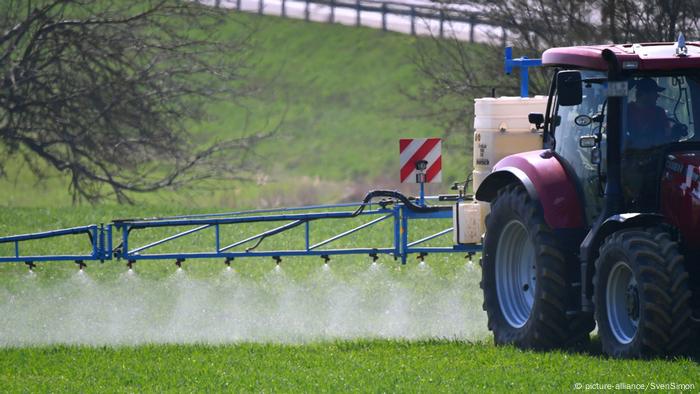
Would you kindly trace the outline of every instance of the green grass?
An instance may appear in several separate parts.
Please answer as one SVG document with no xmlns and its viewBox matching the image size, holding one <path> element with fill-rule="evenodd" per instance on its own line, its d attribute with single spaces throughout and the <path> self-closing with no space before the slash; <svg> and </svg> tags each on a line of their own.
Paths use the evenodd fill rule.
<svg viewBox="0 0 700 394">
<path fill-rule="evenodd" d="M 691 360 L 665 361 L 631 361 L 611 360 L 595 355 L 554 352 L 542 353 L 525 352 L 507 347 L 497 348 L 485 343 L 467 343 L 435 340 L 419 342 L 391 341 L 365 341 L 317 344 L 298 346 L 247 344 L 220 346 L 189 345 L 167 345 L 113 348 L 57 347 L 10 349 L 0 351 L 0 389 L 9 392 L 149 392 L 177 391 L 182 392 L 347 392 L 571 392 L 579 384 L 695 384 L 686 392 L 696 392 L 700 381 L 700 367 Z"/>
<path fill-rule="evenodd" d="M 46 345 L 0 349 L 0 392 L 149 392 L 178 391 L 335 392 L 340 391 L 383 392 L 506 392 L 570 392 L 577 384 L 659 383 L 668 384 L 695 384 L 694 393 L 700 383 L 700 367 L 695 359 L 659 360 L 611 360 L 601 355 L 598 340 L 579 352 L 525 352 L 508 347 L 494 347 L 489 336 L 470 342 L 439 339 L 410 341 L 392 339 L 329 341 L 302 340 L 300 345 L 241 343 L 215 345 L 193 344 L 154 344 L 134 346 L 80 346 Z M 111 291 L 109 286 L 99 287 L 92 293 L 69 288 L 77 285 L 71 279 L 76 271 L 72 263 L 44 263 L 37 268 L 38 288 L 27 281 L 26 268 L 21 264 L 0 264 L 0 297 L 32 297 L 28 307 L 37 311 L 33 319 L 41 321 L 41 315 L 64 303 L 87 310 L 81 316 L 110 313 L 107 305 L 101 311 L 100 297 L 131 298 L 140 295 Z M 178 209 L 154 207 L 78 207 L 74 208 L 0 208 L 0 233 L 4 234 L 86 223 L 90 219 L 176 213 Z M 441 284 L 448 283 L 465 264 L 462 255 L 430 256 L 428 261 L 435 274 L 427 278 L 420 276 L 412 259 L 405 270 L 388 258 L 382 258 L 379 263 L 388 268 L 389 282 L 368 283 L 378 303 L 383 286 L 394 283 L 410 284 L 412 293 L 432 295 Z M 283 264 L 285 272 L 294 281 L 306 281 L 311 299 L 323 288 L 314 286 L 314 274 L 321 265 L 318 258 L 289 258 Z M 339 257 L 332 260 L 332 268 L 348 287 L 362 281 L 369 259 L 361 257 Z M 268 259 L 236 261 L 236 270 L 251 283 L 264 283 L 275 264 Z M 159 283 L 170 280 L 174 269 L 171 261 L 138 262 L 136 269 L 140 277 Z M 123 263 L 90 263 L 87 274 L 98 284 L 113 284 L 125 270 Z M 193 278 L 219 277 L 222 268 L 221 261 L 193 261 L 185 262 L 187 275 Z M 164 299 L 160 306 L 152 299 L 131 300 L 152 312 L 152 324 L 157 324 L 163 309 L 173 308 L 171 300 Z M 473 298 L 465 303 L 479 310 L 478 273 L 474 273 L 466 294 Z M 65 240 L 48 249 L 45 244 L 33 245 L 37 252 L 68 250 L 78 245 L 77 240 Z M 344 246 L 357 247 L 382 235 L 368 233 L 347 241 Z M 318 237 L 326 236 L 339 229 L 337 224 L 329 222 L 315 226 Z M 63 321 L 55 330 L 84 329 L 80 322 Z M 290 233 L 277 242 L 279 247 L 288 247 L 295 243 Z M 441 228 L 438 223 L 414 229 L 418 233 Z M 173 250 L 187 250 L 192 244 L 173 244 Z M 232 236 L 242 236 L 250 228 L 228 232 Z M 208 321 L 193 321 L 192 329 L 205 325 Z M 63 292 L 52 293 L 52 289 L 62 285 Z M 39 291 L 39 297 L 24 292 Z M 206 243 L 210 240 L 203 236 L 198 241 Z M 54 295 L 61 299 L 40 299 Z M 79 315 L 71 314 L 64 319 L 73 319 Z M 216 288 L 216 280 L 207 282 Z M 478 329 L 486 331 L 481 321 Z M 255 301 L 241 298 L 242 303 Z"/>
<path fill-rule="evenodd" d="M 253 66 L 248 76 L 252 84 L 260 89 L 257 98 L 241 100 L 245 107 L 225 102 L 213 102 L 208 106 L 209 116 L 204 122 L 190 125 L 189 129 L 202 140 L 225 139 L 260 130 L 270 130 L 282 119 L 282 125 L 274 138 L 260 145 L 256 150 L 262 170 L 254 183 L 227 182 L 218 185 L 218 190 L 179 190 L 135 196 L 140 203 L 160 205 L 239 207 L 273 206 L 357 199 L 372 187 L 396 188 L 398 175 L 398 138 L 439 136 L 443 133 L 435 119 L 418 116 L 427 111 L 418 103 L 408 98 L 406 93 L 415 94 L 424 81 L 411 60 L 416 52 L 415 41 L 427 39 L 363 28 L 357 28 L 243 14 L 230 13 L 229 22 L 221 26 L 222 40 L 240 34 L 242 23 L 255 26 L 258 30 L 253 37 L 256 46 L 251 59 Z M 71 206 L 66 179 L 54 171 L 49 171 L 47 179 L 39 182 L 18 159 L 8 164 L 8 177 L 0 180 L 1 204 L 8 206 Z M 451 182 L 463 180 L 471 167 L 471 134 L 452 135 L 443 146 L 444 184 L 434 189 L 443 192 Z M 464 102 L 465 107 L 473 106 L 473 102 Z"/>
</svg>

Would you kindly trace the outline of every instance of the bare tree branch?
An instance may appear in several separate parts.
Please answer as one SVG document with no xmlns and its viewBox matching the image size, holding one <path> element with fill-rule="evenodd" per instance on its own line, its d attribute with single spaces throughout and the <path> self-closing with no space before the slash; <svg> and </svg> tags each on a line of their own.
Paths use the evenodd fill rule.
<svg viewBox="0 0 700 394">
<path fill-rule="evenodd" d="M 200 120 L 206 115 L 204 103 L 215 100 L 238 102 L 253 90 L 246 82 L 253 29 L 240 25 L 236 36 L 223 38 L 219 32 L 226 16 L 219 10 L 190 1 L 166 0 L 103 2 L 73 0 L 11 1 L 0 4 L 0 146 L 4 153 L 0 158 L 0 175 L 5 162 L 18 155 L 38 177 L 48 168 L 35 158 L 70 176 L 70 189 L 75 200 L 97 201 L 112 195 L 120 202 L 131 202 L 130 193 L 178 187 L 209 179 L 247 178 L 256 172 L 254 161 L 241 159 L 261 140 L 270 136 L 271 132 L 239 133 L 236 137 L 201 147 L 185 129 L 185 123 Z"/>
</svg>

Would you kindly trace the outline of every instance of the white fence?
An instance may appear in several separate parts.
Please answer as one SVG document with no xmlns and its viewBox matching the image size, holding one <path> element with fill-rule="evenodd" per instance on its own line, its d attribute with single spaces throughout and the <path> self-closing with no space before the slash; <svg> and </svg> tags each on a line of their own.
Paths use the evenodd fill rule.
<svg viewBox="0 0 700 394">
<path fill-rule="evenodd" d="M 439 4 L 418 0 L 392 1 L 372 0 L 206 0 L 199 2 L 207 5 L 254 13 L 328 23 L 336 23 L 352 26 L 363 26 L 415 35 L 433 35 L 443 37 L 451 37 L 470 42 L 507 42 L 507 31 L 488 22 L 477 8 L 464 5 L 450 4 Z"/>
</svg>

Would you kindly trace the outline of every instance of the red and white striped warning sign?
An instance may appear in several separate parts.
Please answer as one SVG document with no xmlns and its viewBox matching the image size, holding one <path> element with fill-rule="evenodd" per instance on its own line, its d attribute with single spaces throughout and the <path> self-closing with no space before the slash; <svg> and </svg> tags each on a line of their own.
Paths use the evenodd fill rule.
<svg viewBox="0 0 700 394">
<path fill-rule="evenodd" d="M 416 173 L 417 175 L 416 163 L 421 160 L 427 161 L 427 166 L 425 171 L 426 177 L 426 182 L 431 183 L 441 182 L 441 138 L 423 138 L 421 139 L 400 139 L 400 179 L 402 183 L 416 183 Z"/>
</svg>

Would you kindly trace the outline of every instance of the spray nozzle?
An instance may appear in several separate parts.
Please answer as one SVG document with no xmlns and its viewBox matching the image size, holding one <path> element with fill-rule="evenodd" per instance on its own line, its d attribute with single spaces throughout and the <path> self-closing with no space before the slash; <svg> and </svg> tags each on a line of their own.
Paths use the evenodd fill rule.
<svg viewBox="0 0 700 394">
<path fill-rule="evenodd" d="M 464 257 L 469 259 L 468 260 L 469 264 L 472 264 L 473 263 L 473 259 L 474 253 L 470 252 Z"/>
</svg>

